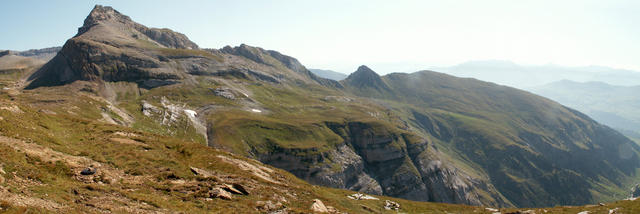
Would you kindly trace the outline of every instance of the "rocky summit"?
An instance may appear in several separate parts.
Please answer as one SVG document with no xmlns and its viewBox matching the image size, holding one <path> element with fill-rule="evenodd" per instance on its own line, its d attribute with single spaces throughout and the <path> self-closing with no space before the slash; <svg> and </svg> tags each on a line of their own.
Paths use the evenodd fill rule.
<svg viewBox="0 0 640 214">
<path fill-rule="evenodd" d="M 537 95 L 501 85 L 429 71 L 380 75 L 363 65 L 345 79 L 338 81 L 317 77 L 295 58 L 276 51 L 245 45 L 215 49 L 201 48 L 183 34 L 167 29 L 147 28 L 110 7 L 97 5 L 89 14 L 75 36 L 52 54 L 50 49 L 1 53 L 0 62 L 0 210 L 47 212 L 132 212 L 136 213 L 211 212 L 235 211 L 241 213 L 374 213 L 397 212 L 476 213 L 497 212 L 560 213 L 638 211 L 632 199 L 623 200 L 640 177 L 640 147 L 621 134 L 579 112 Z M 572 207 L 543 208 L 558 205 Z"/>
</svg>

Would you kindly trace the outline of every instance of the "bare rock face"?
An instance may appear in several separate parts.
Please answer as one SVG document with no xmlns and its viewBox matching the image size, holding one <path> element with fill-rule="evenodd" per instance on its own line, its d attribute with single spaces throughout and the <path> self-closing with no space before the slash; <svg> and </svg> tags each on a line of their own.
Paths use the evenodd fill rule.
<svg viewBox="0 0 640 214">
<path fill-rule="evenodd" d="M 134 22 L 127 16 L 120 13 L 111 7 L 107 6 L 96 5 L 92 11 L 85 20 L 83 26 L 79 28 L 76 37 L 89 31 L 95 26 L 103 24 L 107 24 L 120 27 L 125 27 L 121 29 L 129 30 L 133 29 L 147 36 L 148 38 L 169 48 L 184 49 L 198 49 L 198 45 L 191 41 L 183 34 L 167 29 L 148 28 L 145 26 Z M 132 32 L 132 36 L 136 39 L 139 35 L 134 34 L 137 32 Z"/>
<path fill-rule="evenodd" d="M 184 74 L 175 69 L 177 63 L 168 59 L 175 58 L 202 57 L 204 51 L 198 50 L 198 46 L 182 34 L 166 29 L 159 29 L 149 28 L 134 22 L 127 16 L 121 14 L 112 8 L 97 5 L 86 18 L 83 26 L 78 29 L 78 34 L 67 41 L 55 57 L 29 78 L 32 82 L 27 88 L 32 88 L 43 86 L 61 85 L 78 80 L 126 81 L 139 83 L 140 87 L 149 88 L 173 84 L 184 78 Z"/>
<path fill-rule="evenodd" d="M 299 76 L 303 79 L 310 80 L 325 86 L 340 88 L 344 87 L 339 82 L 319 77 L 314 74 L 306 68 L 296 59 L 273 50 L 267 50 L 257 47 L 253 47 L 242 43 L 241 45 L 236 47 L 226 46 L 220 50 L 223 53 L 240 56 L 258 63 L 269 65 L 278 68 L 284 68 L 293 71 L 293 75 Z M 277 74 L 275 79 L 278 79 Z"/>
<path fill-rule="evenodd" d="M 290 171 L 295 175 L 314 184 L 351 190 L 374 195 L 383 195 L 421 201 L 428 201 L 478 205 L 509 206 L 509 202 L 505 200 L 489 182 L 485 180 L 469 176 L 442 157 L 436 149 L 428 141 L 387 129 L 373 123 L 349 122 L 344 124 L 338 123 L 328 123 L 328 127 L 345 140 L 344 144 L 338 146 L 333 150 L 313 156 L 298 156 L 299 153 L 312 153 L 308 151 L 286 149 L 282 148 L 260 156 L 262 162 Z"/>
<path fill-rule="evenodd" d="M 634 186 L 634 188 L 632 188 L 632 192 L 631 196 L 634 198 L 640 197 L 640 184 L 636 184 L 638 185 Z"/>
</svg>

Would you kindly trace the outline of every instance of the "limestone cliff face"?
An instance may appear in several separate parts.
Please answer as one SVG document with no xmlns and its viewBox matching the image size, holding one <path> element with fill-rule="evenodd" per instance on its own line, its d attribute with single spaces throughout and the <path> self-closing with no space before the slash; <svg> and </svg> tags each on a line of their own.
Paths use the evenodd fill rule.
<svg viewBox="0 0 640 214">
<path fill-rule="evenodd" d="M 97 5 L 86 18 L 83 26 L 79 28 L 76 36 L 68 40 L 55 57 L 38 71 L 30 77 L 31 83 L 27 88 L 33 88 L 41 86 L 60 85 L 79 80 L 127 81 L 140 83 L 142 87 L 155 87 L 161 85 L 171 84 L 185 77 L 174 69 L 180 66 L 174 61 L 168 59 L 174 55 L 197 56 L 198 46 L 182 34 L 166 29 L 153 29 L 134 22 L 127 16 L 121 14 L 112 8 Z"/>
<path fill-rule="evenodd" d="M 133 21 L 127 16 L 122 14 L 110 7 L 106 6 L 96 5 L 94 8 L 84 21 L 83 26 L 79 28 L 76 37 L 80 36 L 90 31 L 95 27 L 101 25 L 101 27 L 107 26 L 111 27 L 113 31 L 130 31 L 132 37 L 142 39 L 137 33 L 142 33 L 152 41 L 158 43 L 167 48 L 186 49 L 198 49 L 198 45 L 191 41 L 183 34 L 165 28 L 161 29 L 155 28 L 149 28 Z M 90 37 L 106 39 L 107 38 L 110 40 L 111 35 L 102 35 L 94 34 Z"/>
<path fill-rule="evenodd" d="M 54 58 L 30 77 L 31 82 L 27 87 L 28 89 L 45 86 L 63 85 L 77 80 L 114 82 L 121 81 L 134 82 L 144 89 L 179 83 L 193 75 L 232 77 L 267 82 L 276 84 L 287 82 L 305 84 L 320 84 L 330 86 L 341 86 L 338 82 L 317 77 L 309 71 L 296 59 L 270 50 L 244 45 L 232 48 L 228 46 L 221 50 L 211 49 L 201 49 L 183 34 L 166 29 L 149 28 L 134 21 L 110 7 L 97 5 L 87 17 L 75 36 L 69 39 Z"/>
<path fill-rule="evenodd" d="M 315 184 L 364 192 L 369 194 L 386 195 L 414 200 L 444 202 L 477 205 L 509 206 L 510 202 L 504 199 L 488 181 L 478 178 L 473 178 L 455 167 L 442 157 L 433 144 L 406 133 L 397 132 L 374 123 L 355 122 L 345 123 L 326 123 L 327 126 L 344 139 L 344 143 L 337 146 L 332 150 L 312 156 L 298 156 L 297 154 L 309 152 L 293 151 L 284 149 L 274 150 L 267 154 L 258 155 L 261 161 L 289 171 L 298 176 Z M 491 195 L 489 199 L 482 195 Z"/>
</svg>

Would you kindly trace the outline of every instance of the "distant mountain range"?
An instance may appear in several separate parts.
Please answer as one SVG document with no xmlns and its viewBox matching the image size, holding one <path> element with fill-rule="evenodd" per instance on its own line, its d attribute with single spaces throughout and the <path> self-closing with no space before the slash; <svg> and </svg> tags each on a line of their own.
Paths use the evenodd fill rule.
<svg viewBox="0 0 640 214">
<path fill-rule="evenodd" d="M 338 81 L 345 79 L 348 75 L 338 72 L 330 70 L 314 69 L 309 69 L 309 71 L 320 77 Z"/>
<path fill-rule="evenodd" d="M 542 85 L 562 80 L 568 80 L 580 82 L 599 81 L 613 85 L 628 86 L 640 85 L 640 72 L 628 70 L 597 66 L 577 67 L 568 67 L 552 65 L 527 66 L 519 65 L 509 61 L 491 60 L 485 61 L 472 61 L 449 67 L 433 67 L 429 69 L 449 74 L 460 77 L 469 77 L 500 84 L 523 89 Z"/>
<path fill-rule="evenodd" d="M 640 139 L 640 86 L 618 86 L 612 85 L 602 82 L 584 82 L 584 83 L 567 80 L 563 80 L 543 85 L 529 88 L 528 90 L 540 95 L 547 97 L 569 107 L 574 108 L 590 116 L 600 122 L 619 130 L 626 135 L 636 139 Z"/>
</svg>

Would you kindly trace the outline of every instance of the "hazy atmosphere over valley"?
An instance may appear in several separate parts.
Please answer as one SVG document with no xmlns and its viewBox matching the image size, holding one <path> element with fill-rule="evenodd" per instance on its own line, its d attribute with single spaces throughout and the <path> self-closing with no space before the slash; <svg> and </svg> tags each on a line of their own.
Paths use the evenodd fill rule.
<svg viewBox="0 0 640 214">
<path fill-rule="evenodd" d="M 0 2 L 0 94 L 0 213 L 462 213 L 640 213 L 640 177 L 640 33 L 640 2 L 628 0 L 600 1 L 332 1 L 147 1 L 27 1 Z"/>
</svg>

